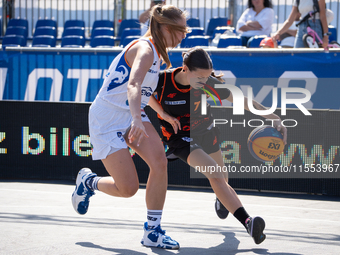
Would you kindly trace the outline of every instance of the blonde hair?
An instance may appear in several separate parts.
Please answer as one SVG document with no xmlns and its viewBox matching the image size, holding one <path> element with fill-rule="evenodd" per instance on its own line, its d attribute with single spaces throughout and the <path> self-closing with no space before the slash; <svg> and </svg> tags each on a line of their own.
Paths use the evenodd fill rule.
<svg viewBox="0 0 340 255">
<path fill-rule="evenodd" d="M 169 31 L 172 36 L 172 43 L 175 44 L 175 32 L 179 31 L 187 33 L 187 27 L 177 24 L 182 18 L 186 20 L 186 13 L 176 7 L 169 5 L 155 5 L 151 11 L 150 20 L 150 24 L 149 28 L 144 37 L 152 36 L 155 46 L 162 58 L 162 62 L 165 62 L 167 66 L 166 68 L 172 67 L 170 61 L 167 51 L 166 42 L 164 37 L 160 29 L 161 25 L 166 25 Z"/>
</svg>

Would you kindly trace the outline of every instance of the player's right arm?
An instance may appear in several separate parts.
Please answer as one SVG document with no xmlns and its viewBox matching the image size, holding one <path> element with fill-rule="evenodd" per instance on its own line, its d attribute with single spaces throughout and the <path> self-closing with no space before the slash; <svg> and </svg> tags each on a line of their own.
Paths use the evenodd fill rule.
<svg viewBox="0 0 340 255">
<path fill-rule="evenodd" d="M 127 87 L 127 95 L 131 114 L 132 118 L 131 128 L 128 135 L 129 142 L 131 143 L 135 140 L 137 140 L 137 147 L 144 137 L 148 137 L 141 119 L 141 86 L 145 77 L 153 62 L 153 58 L 154 54 L 152 49 L 148 42 L 144 41 L 140 41 L 132 46 L 126 53 L 126 58 L 128 63 L 131 67 L 131 71 L 130 76 Z"/>
</svg>

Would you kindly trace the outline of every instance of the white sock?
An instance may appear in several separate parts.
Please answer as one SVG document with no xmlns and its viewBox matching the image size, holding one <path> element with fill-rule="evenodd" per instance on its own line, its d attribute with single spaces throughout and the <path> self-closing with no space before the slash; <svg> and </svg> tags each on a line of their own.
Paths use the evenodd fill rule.
<svg viewBox="0 0 340 255">
<path fill-rule="evenodd" d="M 148 227 L 148 229 L 153 229 L 160 225 L 161 218 L 162 214 L 162 210 L 147 210 Z"/>
</svg>

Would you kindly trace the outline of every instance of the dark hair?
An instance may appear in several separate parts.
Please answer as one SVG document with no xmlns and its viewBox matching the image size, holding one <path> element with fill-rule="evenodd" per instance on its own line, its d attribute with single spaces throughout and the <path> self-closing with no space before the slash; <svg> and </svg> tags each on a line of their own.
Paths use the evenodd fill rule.
<svg viewBox="0 0 340 255">
<path fill-rule="evenodd" d="M 186 19 L 186 13 L 178 8 L 171 5 L 155 5 L 151 11 L 150 24 L 149 28 L 144 37 L 147 37 L 151 35 L 157 49 L 162 58 L 163 62 L 167 64 L 168 69 L 171 65 L 169 57 L 167 53 L 167 49 L 164 37 L 160 29 L 161 25 L 166 25 L 172 36 L 173 44 L 174 42 L 174 33 L 177 31 L 187 32 L 187 27 L 178 24 L 178 22 L 181 18 Z"/>
<path fill-rule="evenodd" d="M 210 57 L 207 52 L 203 49 L 199 47 L 194 47 L 187 51 L 182 53 L 183 60 L 183 64 L 187 66 L 188 67 L 190 71 L 194 71 L 197 69 L 212 69 L 213 67 L 212 61 Z"/>
<path fill-rule="evenodd" d="M 198 69 L 213 69 L 213 64 L 211 59 L 209 55 L 203 48 L 199 47 L 194 47 L 185 52 L 182 53 L 183 61 L 183 65 L 186 65 L 190 71 L 195 71 Z M 221 81 L 223 81 L 224 80 L 220 79 L 223 75 L 223 73 L 218 75 L 214 75 L 214 71 L 212 71 L 211 75 L 217 78 Z"/>
<path fill-rule="evenodd" d="M 273 8 L 273 5 L 270 0 L 264 0 L 264 7 Z M 248 8 L 252 8 L 255 6 L 252 4 L 252 0 L 248 0 Z"/>
</svg>

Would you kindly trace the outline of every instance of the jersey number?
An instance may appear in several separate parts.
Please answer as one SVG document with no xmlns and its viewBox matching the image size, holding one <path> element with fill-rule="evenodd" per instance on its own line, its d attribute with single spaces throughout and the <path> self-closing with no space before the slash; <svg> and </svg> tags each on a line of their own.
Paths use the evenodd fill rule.
<svg viewBox="0 0 340 255">
<path fill-rule="evenodd" d="M 200 101 L 196 102 L 194 102 L 195 107 L 194 111 L 196 111 L 198 108 L 200 104 Z"/>
</svg>

